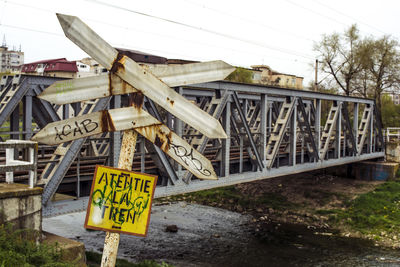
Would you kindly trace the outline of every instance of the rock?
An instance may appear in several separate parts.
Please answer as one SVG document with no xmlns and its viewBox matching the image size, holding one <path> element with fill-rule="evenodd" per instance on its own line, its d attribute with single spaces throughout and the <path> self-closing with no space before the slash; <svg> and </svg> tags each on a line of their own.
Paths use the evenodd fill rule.
<svg viewBox="0 0 400 267">
<path fill-rule="evenodd" d="M 257 208 L 256 211 L 260 213 L 263 212 L 263 209 L 259 208 Z"/>
<path fill-rule="evenodd" d="M 236 209 L 238 212 L 242 212 L 243 211 L 243 207 L 241 205 L 237 205 L 236 208 Z"/>
<path fill-rule="evenodd" d="M 177 225 L 168 225 L 167 227 L 166 225 L 165 231 L 168 232 L 176 233 L 178 230 L 178 229 Z"/>
<path fill-rule="evenodd" d="M 273 208 L 269 208 L 269 213 L 273 213 L 274 211 L 274 209 Z"/>
<path fill-rule="evenodd" d="M 212 235 L 216 238 L 220 238 L 220 236 L 221 235 L 217 234 Z"/>
</svg>

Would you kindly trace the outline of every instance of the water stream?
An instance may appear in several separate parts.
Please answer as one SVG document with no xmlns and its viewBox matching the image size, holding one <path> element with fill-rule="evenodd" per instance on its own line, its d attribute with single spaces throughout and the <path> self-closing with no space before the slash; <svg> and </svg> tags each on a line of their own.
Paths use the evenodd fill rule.
<svg viewBox="0 0 400 267">
<path fill-rule="evenodd" d="M 165 261 L 179 267 L 202 266 L 243 266 L 247 267 L 256 266 L 400 266 L 400 251 L 375 246 L 373 242 L 359 239 L 342 237 L 332 233 L 316 229 L 308 229 L 304 226 L 275 224 L 270 222 L 257 227 L 252 221 L 253 217 L 217 208 L 181 202 L 168 205 L 155 206 L 153 210 L 148 235 L 145 239 L 126 235 L 121 235 L 118 257 L 124 258 L 134 262 L 146 259 L 153 259 L 157 261 Z M 85 212 L 81 212 L 56 217 L 43 219 L 43 230 L 83 242 L 87 250 L 97 251 L 101 254 L 104 240 L 104 232 L 98 231 L 88 231 L 83 228 Z M 178 232 L 174 233 L 165 231 L 167 225 L 177 225 Z"/>
</svg>

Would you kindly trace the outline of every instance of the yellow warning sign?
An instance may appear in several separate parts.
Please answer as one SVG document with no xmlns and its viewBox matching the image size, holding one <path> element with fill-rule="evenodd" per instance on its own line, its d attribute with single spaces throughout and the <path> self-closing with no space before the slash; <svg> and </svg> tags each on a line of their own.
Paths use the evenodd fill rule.
<svg viewBox="0 0 400 267">
<path fill-rule="evenodd" d="M 157 180 L 156 176 L 103 166 L 98 165 L 96 168 L 87 210 L 85 222 L 85 228 L 95 229 L 141 236 L 146 236 L 150 217 L 152 201 Z"/>
</svg>

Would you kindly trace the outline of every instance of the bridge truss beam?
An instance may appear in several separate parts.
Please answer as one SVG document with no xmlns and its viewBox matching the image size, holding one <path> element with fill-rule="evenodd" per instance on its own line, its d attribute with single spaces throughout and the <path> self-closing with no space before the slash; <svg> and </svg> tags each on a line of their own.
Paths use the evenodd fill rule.
<svg viewBox="0 0 400 267">
<path fill-rule="evenodd" d="M 148 100 L 144 107 L 190 143 L 196 149 L 210 159 L 220 179 L 216 181 L 201 181 L 170 160 L 160 150 L 139 139 L 133 170 L 156 174 L 160 177 L 156 190 L 156 197 L 160 197 L 269 178 L 384 157 L 384 145 L 382 135 L 382 128 L 374 101 L 369 99 L 257 85 L 241 84 L 221 81 L 175 88 L 178 92 L 220 121 L 224 129 L 228 135 L 228 139 L 209 139 Z M 106 164 L 113 165 L 117 160 L 120 141 L 120 133 L 110 133 L 81 140 L 75 150 L 66 146 L 58 147 L 39 146 L 39 170 L 46 197 L 45 216 L 84 209 L 88 194 L 95 164 Z M 22 116 L 23 128 L 19 129 L 19 123 L 13 122 L 9 134 L 14 137 L 28 138 L 36 129 L 29 128 L 41 128 L 47 123 L 69 116 L 89 112 L 88 103 L 59 106 L 50 104 L 35 97 L 56 79 L 23 75 L 17 79 L 6 77 L 1 79 L 0 96 L 4 112 L 0 116 L 4 122 L 15 119 L 20 101 L 24 103 Z M 68 192 L 80 199 L 72 203 L 52 202 L 51 198 L 55 192 Z M 129 105 L 129 96 L 113 97 L 105 108 Z M 186 151 L 185 158 L 194 162 L 197 160 L 190 157 L 190 151 Z M 359 112 L 364 115 L 358 119 Z M 60 160 L 66 154 L 71 155 Z"/>
</svg>

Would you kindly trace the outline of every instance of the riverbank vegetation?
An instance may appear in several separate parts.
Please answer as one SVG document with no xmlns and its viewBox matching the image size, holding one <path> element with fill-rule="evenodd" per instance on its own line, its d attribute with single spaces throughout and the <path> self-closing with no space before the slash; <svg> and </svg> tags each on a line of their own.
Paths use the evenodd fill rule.
<svg viewBox="0 0 400 267">
<path fill-rule="evenodd" d="M 39 237 L 40 233 L 33 230 L 19 230 L 13 231 L 12 226 L 8 224 L 9 225 L 0 225 L 0 267 L 13 266 L 23 266 L 30 267 L 28 266 L 61 267 L 71 267 L 76 266 L 72 263 L 62 261 L 62 253 L 58 246 L 52 246 L 40 243 L 36 244 L 35 240 Z"/>
<path fill-rule="evenodd" d="M 400 175 L 393 181 L 382 182 L 370 181 L 363 181 L 327 175 L 315 174 L 305 174 L 301 177 L 282 177 L 251 183 L 197 192 L 160 200 L 158 202 L 173 201 L 183 201 L 213 206 L 252 215 L 254 224 L 271 222 L 272 223 L 282 223 L 297 224 L 347 236 L 359 237 L 373 240 L 378 243 L 393 247 L 400 247 Z"/>
</svg>

